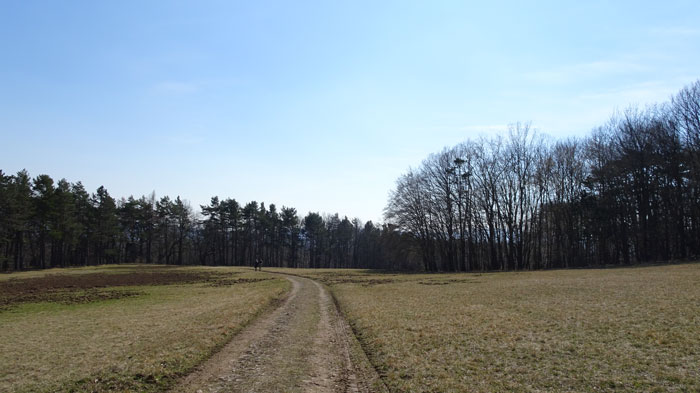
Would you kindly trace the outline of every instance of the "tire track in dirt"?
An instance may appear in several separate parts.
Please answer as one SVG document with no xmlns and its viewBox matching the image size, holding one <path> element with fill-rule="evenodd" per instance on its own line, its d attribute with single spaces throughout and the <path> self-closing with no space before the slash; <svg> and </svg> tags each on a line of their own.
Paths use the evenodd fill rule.
<svg viewBox="0 0 700 393">
<path fill-rule="evenodd" d="M 303 392 L 322 393 L 329 392 L 356 393 L 386 391 L 384 387 L 353 336 L 349 326 L 340 313 L 327 289 L 317 282 L 306 278 L 284 275 L 292 284 L 292 290 L 282 305 L 270 313 L 259 318 L 246 327 L 218 352 L 179 382 L 172 391 L 205 393 L 226 392 Z"/>
</svg>

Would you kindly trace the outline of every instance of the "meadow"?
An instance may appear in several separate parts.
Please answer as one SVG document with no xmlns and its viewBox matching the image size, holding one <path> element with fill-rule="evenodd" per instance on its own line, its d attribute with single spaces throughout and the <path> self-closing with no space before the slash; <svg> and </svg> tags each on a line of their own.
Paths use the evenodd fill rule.
<svg viewBox="0 0 700 393">
<path fill-rule="evenodd" d="M 275 307 L 290 289 L 290 283 L 275 272 L 310 277 L 328 286 L 370 361 L 390 392 L 641 392 L 700 392 L 700 263 L 646 267 L 465 274 L 403 274 L 361 270 L 268 269 L 257 273 L 248 268 L 216 268 L 121 265 L 87 268 L 61 269 L 0 275 L 0 387 L 1 392 L 95 391 L 120 391 L 156 392 L 170 389 L 176 380 L 212 355 L 257 316 Z"/>
<path fill-rule="evenodd" d="M 275 306 L 291 287 L 287 280 L 241 268 L 217 268 L 118 265 L 71 269 L 57 269 L 0 275 L 0 392 L 88 391 L 92 392 L 115 391 L 162 391 L 168 388 L 178 376 L 185 374 L 227 342 L 231 337 L 262 312 Z"/>
<path fill-rule="evenodd" d="M 525 392 L 681 392 L 700 391 L 700 263 L 628 268 L 472 274 L 380 274 L 371 271 L 323 270 L 287 271 L 316 279 L 328 284 L 373 364 L 391 392 L 487 392 L 502 391 Z"/>
</svg>

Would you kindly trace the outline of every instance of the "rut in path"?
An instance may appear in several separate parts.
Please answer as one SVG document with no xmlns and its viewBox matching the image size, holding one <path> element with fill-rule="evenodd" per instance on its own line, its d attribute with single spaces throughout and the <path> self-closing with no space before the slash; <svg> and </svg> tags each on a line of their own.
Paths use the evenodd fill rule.
<svg viewBox="0 0 700 393">
<path fill-rule="evenodd" d="M 290 295 L 279 308 L 255 321 L 234 337 L 229 343 L 206 362 L 178 383 L 173 392 L 339 392 L 380 392 L 385 390 L 375 371 L 369 364 L 354 338 L 347 323 L 338 312 L 328 291 L 320 284 L 310 279 L 284 275 L 293 285 Z"/>
</svg>

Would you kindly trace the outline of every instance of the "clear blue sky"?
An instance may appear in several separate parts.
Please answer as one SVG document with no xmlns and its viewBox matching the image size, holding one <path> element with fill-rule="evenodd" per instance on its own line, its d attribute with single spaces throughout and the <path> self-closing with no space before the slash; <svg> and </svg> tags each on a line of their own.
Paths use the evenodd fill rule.
<svg viewBox="0 0 700 393">
<path fill-rule="evenodd" d="M 617 108 L 666 100 L 675 91 L 700 77 L 700 1 L 548 1 L 529 2 L 353 1 L 286 2 L 72 1 L 0 1 L 0 169 L 11 174 L 25 167 L 34 176 L 45 173 L 57 179 L 80 180 L 92 191 L 104 184 L 114 197 L 149 194 L 180 196 L 196 207 L 215 195 L 296 207 L 302 216 L 311 210 L 378 220 L 396 178 L 410 166 L 417 166 L 428 154 L 478 135 L 496 132 L 512 122 L 524 121 L 555 137 L 587 134 Z"/>
</svg>

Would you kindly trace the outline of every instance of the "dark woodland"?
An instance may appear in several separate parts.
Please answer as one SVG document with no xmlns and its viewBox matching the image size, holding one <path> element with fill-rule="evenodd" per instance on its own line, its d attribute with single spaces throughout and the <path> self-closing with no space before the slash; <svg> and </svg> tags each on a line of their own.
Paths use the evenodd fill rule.
<svg viewBox="0 0 700 393">
<path fill-rule="evenodd" d="M 197 213 L 186 203 L 178 198 L 148 196 L 114 199 L 103 186 L 90 194 L 80 182 L 55 181 L 48 175 L 31 176 L 25 170 L 11 176 L 0 171 L 0 271 L 121 263 L 150 263 L 182 265 L 252 265 L 258 257 L 265 266 L 328 268 L 370 268 L 425 271 L 464 271 L 519 270 L 624 265 L 697 258 L 700 253 L 700 80 L 682 89 L 668 102 L 642 109 L 632 108 L 618 113 L 583 139 L 551 140 L 524 124 L 514 124 L 506 135 L 469 141 L 429 156 L 420 166 L 402 175 L 391 192 L 382 225 L 312 212 L 301 218 L 295 209 L 215 197 Z"/>
</svg>

